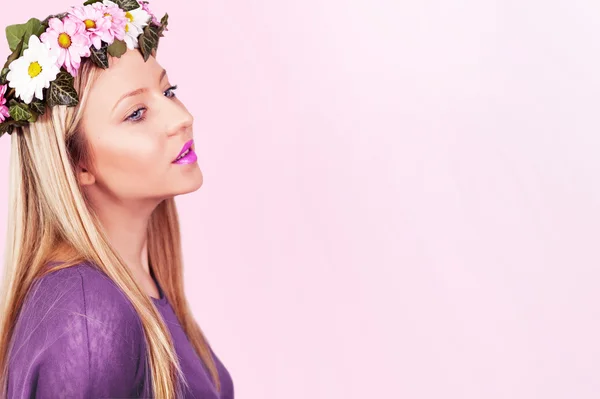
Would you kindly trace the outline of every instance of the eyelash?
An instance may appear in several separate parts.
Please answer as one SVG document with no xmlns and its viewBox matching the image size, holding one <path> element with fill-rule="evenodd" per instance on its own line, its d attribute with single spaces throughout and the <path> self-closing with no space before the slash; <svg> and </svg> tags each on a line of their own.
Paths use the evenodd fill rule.
<svg viewBox="0 0 600 399">
<path fill-rule="evenodd" d="M 146 108 L 144 107 L 140 107 L 127 117 L 126 120 L 129 121 L 133 123 L 138 123 L 144 120 L 147 117 L 143 116 L 143 115 L 136 119 L 132 119 L 132 116 L 136 114 L 138 112 L 142 110 L 146 110 Z M 170 87 L 164 92 L 172 92 L 172 96 L 166 96 L 170 98 L 176 97 L 174 91 L 179 86 L 175 85 Z"/>
</svg>

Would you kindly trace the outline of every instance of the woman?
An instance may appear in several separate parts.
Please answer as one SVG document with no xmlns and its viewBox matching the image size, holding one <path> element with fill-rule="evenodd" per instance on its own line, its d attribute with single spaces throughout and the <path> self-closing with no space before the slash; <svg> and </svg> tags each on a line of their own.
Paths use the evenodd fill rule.
<svg viewBox="0 0 600 399">
<path fill-rule="evenodd" d="M 169 76 L 156 59 L 156 49 L 167 24 L 166 14 L 160 21 L 153 16 L 145 2 L 122 0 L 116 3 L 88 0 L 84 5 L 70 8 L 69 12 L 6 28 L 11 54 L 0 76 L 0 132 L 10 133 L 11 144 L 8 236 L 3 280 L 0 334 L 0 374 L 3 398 L 109 398 L 140 397 L 173 398 L 233 398 L 233 385 L 230 374 L 215 354 L 192 315 L 184 294 L 180 232 L 174 196 L 196 191 L 204 181 L 194 153 L 193 118 L 176 94 Z"/>
</svg>

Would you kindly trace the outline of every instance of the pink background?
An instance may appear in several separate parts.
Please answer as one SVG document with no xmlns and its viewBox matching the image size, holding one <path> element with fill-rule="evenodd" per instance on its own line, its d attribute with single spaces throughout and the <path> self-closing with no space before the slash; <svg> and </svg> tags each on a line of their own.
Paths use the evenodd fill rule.
<svg viewBox="0 0 600 399">
<path fill-rule="evenodd" d="M 599 119 L 600 61 L 599 4 L 588 1 L 401 1 L 397 0 L 213 1 L 153 0 L 150 4 L 159 15 L 169 11 L 170 29 L 160 43 L 159 59 L 196 119 L 195 134 L 204 183 L 199 191 L 177 198 L 183 221 L 186 291 L 199 322 L 234 378 L 237 398 L 262 399 L 465 398 L 469 399 L 600 398 L 600 251 Z M 0 27 L 63 11 L 73 1 L 25 1 L 26 8 L 2 10 Z M 8 135 L 0 141 L 0 187 L 7 187 Z M 0 210 L 6 210 L 6 195 L 1 195 Z M 9 55 L 4 39 L 0 59 Z M 6 226 L 6 213 L 0 213 L 0 225 Z"/>
</svg>

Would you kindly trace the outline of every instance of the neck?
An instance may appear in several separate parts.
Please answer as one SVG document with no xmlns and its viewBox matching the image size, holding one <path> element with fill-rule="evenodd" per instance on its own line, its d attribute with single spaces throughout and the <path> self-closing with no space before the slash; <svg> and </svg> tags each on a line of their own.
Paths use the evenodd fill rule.
<svg viewBox="0 0 600 399">
<path fill-rule="evenodd" d="M 137 201 L 131 202 L 111 200 L 105 197 L 100 200 L 96 195 L 96 200 L 92 206 L 100 221 L 105 231 L 112 246 L 122 258 L 135 275 L 142 273 L 148 276 L 150 275 L 148 255 L 147 238 L 147 233 L 149 221 L 152 213 L 159 203 L 157 200 L 147 201 Z"/>
</svg>

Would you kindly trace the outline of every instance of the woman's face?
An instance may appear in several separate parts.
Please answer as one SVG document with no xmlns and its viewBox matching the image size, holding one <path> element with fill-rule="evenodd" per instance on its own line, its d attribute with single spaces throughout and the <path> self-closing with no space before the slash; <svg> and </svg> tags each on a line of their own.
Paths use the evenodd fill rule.
<svg viewBox="0 0 600 399">
<path fill-rule="evenodd" d="M 145 63 L 139 50 L 129 50 L 118 59 L 111 59 L 110 67 L 102 71 L 92 86 L 83 114 L 82 128 L 92 152 L 94 167 L 80 172 L 80 179 L 93 196 L 108 197 L 119 201 L 138 200 L 159 200 L 197 190 L 202 184 L 203 177 L 197 161 L 190 163 L 173 163 L 187 142 L 193 139 L 193 117 L 178 98 L 165 71 L 152 55 Z"/>
</svg>

